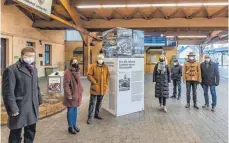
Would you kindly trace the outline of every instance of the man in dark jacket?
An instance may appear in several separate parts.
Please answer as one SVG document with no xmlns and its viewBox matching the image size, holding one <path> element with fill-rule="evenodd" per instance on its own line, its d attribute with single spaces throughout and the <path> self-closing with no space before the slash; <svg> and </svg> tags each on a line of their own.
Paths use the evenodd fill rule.
<svg viewBox="0 0 229 143">
<path fill-rule="evenodd" d="M 177 100 L 180 100 L 181 94 L 181 83 L 182 71 L 182 67 L 179 63 L 177 59 L 175 59 L 174 62 L 174 64 L 171 70 L 171 78 L 173 81 L 173 96 L 170 97 L 172 98 L 176 98 L 177 92 L 177 86 L 178 88 L 178 95 Z"/>
<path fill-rule="evenodd" d="M 205 61 L 201 64 L 202 80 L 202 86 L 204 90 L 205 104 L 205 105 L 201 107 L 206 108 L 210 107 L 209 106 L 208 88 L 210 87 L 210 89 L 212 97 L 212 111 L 216 111 L 215 110 L 217 99 L 215 86 L 218 86 L 219 84 L 219 72 L 218 67 L 216 63 L 212 62 L 209 55 L 205 55 Z"/>
<path fill-rule="evenodd" d="M 2 93 L 3 99 L 8 116 L 8 127 L 10 130 L 9 143 L 20 143 L 22 139 L 21 140 L 21 136 L 22 128 L 24 128 L 24 143 L 32 143 L 34 139 L 36 130 L 36 122 L 38 121 L 39 105 L 42 104 L 42 100 L 39 86 L 38 85 L 37 70 L 34 66 L 35 54 L 35 50 L 29 47 L 22 49 L 21 53 L 21 57 L 19 61 L 5 69 L 3 76 Z"/>
</svg>

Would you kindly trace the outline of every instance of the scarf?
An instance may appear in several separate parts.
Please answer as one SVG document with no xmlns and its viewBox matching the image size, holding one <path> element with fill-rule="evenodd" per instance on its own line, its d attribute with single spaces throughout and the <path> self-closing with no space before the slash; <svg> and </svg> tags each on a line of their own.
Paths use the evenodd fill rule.
<svg viewBox="0 0 229 143">
<path fill-rule="evenodd" d="M 166 70 L 165 65 L 166 67 L 165 61 L 161 62 L 159 60 L 158 65 L 157 71 L 161 74 L 164 74 Z"/>
<path fill-rule="evenodd" d="M 32 64 L 30 65 L 25 62 L 21 59 L 19 60 L 21 64 L 25 66 L 28 71 L 33 75 L 34 67 L 34 65 Z"/>
</svg>

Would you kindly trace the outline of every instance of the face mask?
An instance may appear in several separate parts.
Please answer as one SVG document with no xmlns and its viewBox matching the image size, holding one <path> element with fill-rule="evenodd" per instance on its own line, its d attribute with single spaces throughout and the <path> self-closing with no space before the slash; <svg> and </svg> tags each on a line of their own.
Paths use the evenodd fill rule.
<svg viewBox="0 0 229 143">
<path fill-rule="evenodd" d="M 160 58 L 159 61 L 162 62 L 165 60 L 162 58 Z"/>
<path fill-rule="evenodd" d="M 33 63 L 34 63 L 35 59 L 34 57 L 24 57 L 23 60 L 24 62 L 30 65 Z"/>
<path fill-rule="evenodd" d="M 196 59 L 192 56 L 188 58 L 191 60 L 192 60 Z"/>
<path fill-rule="evenodd" d="M 76 69 L 78 68 L 78 64 L 77 63 L 73 63 L 75 64 L 72 64 L 72 67 Z"/>
<path fill-rule="evenodd" d="M 177 63 L 176 61 L 174 64 L 175 66 L 179 64 Z"/>
<path fill-rule="evenodd" d="M 210 59 L 208 57 L 206 60 L 205 58 L 206 62 L 210 62 Z"/>
<path fill-rule="evenodd" d="M 98 63 L 102 65 L 103 64 L 103 60 L 98 60 Z"/>
</svg>

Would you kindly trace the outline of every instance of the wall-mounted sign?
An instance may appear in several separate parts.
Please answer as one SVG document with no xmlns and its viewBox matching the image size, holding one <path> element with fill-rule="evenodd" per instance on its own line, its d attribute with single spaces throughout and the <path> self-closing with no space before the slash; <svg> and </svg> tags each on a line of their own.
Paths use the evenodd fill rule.
<svg viewBox="0 0 229 143">
<path fill-rule="evenodd" d="M 47 15 L 50 15 L 51 13 L 52 0 L 16 0 L 14 1 L 19 2 L 24 4 L 41 12 Z"/>
<path fill-rule="evenodd" d="M 15 63 L 21 58 L 19 56 L 14 56 L 14 63 Z"/>
</svg>

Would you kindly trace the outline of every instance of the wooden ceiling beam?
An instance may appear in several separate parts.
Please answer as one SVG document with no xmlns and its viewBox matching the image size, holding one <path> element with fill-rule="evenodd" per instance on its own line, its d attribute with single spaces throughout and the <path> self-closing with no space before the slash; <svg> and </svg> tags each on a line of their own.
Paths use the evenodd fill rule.
<svg viewBox="0 0 229 143">
<path fill-rule="evenodd" d="M 94 11 L 97 15 L 103 19 L 108 21 L 109 19 L 105 16 L 102 15 L 95 10 Z"/>
<path fill-rule="evenodd" d="M 87 43 L 93 40 L 90 38 L 95 38 L 96 40 L 100 40 L 101 42 L 101 39 L 95 36 L 90 35 L 90 33 L 85 29 L 83 27 L 80 20 L 80 17 L 75 8 L 71 6 L 71 2 L 68 0 L 60 0 L 60 2 L 62 5 L 64 7 L 71 17 L 75 24 L 73 27 L 74 28 L 79 31 L 82 37 L 84 42 Z M 88 37 L 89 36 L 91 37 Z M 89 40 L 90 39 L 92 40 Z"/>
<path fill-rule="evenodd" d="M 208 17 L 211 19 L 216 17 L 223 12 L 228 11 L 228 6 L 225 6 L 225 7 L 221 9 L 215 13 Z"/>
<path fill-rule="evenodd" d="M 207 18 L 209 19 L 209 14 L 206 7 L 204 7 L 204 11 Z"/>
<path fill-rule="evenodd" d="M 133 19 L 134 16 L 138 13 L 139 9 L 138 8 L 134 9 L 134 10 L 128 17 L 128 19 Z"/>
<path fill-rule="evenodd" d="M 183 13 L 184 13 L 186 19 L 189 19 L 189 17 L 183 8 L 181 8 Z"/>
<path fill-rule="evenodd" d="M 148 18 L 143 11 L 142 11 L 138 9 L 138 11 L 142 17 L 142 18 L 147 19 L 148 19 Z"/>
<path fill-rule="evenodd" d="M 22 12 L 32 21 L 34 21 L 34 19 L 31 15 L 30 12 L 29 12 L 25 9 L 20 6 L 21 5 L 16 5 L 17 8 Z M 32 12 L 32 14 L 33 14 L 33 13 Z"/>
<path fill-rule="evenodd" d="M 127 20 L 128 19 L 127 16 L 126 16 L 120 12 L 116 9 L 114 9 L 115 12 L 120 15 L 123 19 Z"/>
<path fill-rule="evenodd" d="M 159 9 L 157 7 L 156 10 L 153 11 L 148 17 L 149 20 L 153 19 L 154 15 Z"/>
<path fill-rule="evenodd" d="M 158 8 L 160 12 L 166 20 L 167 18 L 168 20 L 168 17 L 164 12 L 162 8 Z"/>
<path fill-rule="evenodd" d="M 177 10 L 171 14 L 168 18 L 169 19 L 171 19 L 172 18 L 182 10 L 181 8 L 177 8 L 179 9 L 175 9 Z"/>
<path fill-rule="evenodd" d="M 202 7 L 196 11 L 191 15 L 190 16 L 189 18 L 191 19 L 198 15 L 198 14 L 204 10 L 204 7 Z"/>
</svg>

